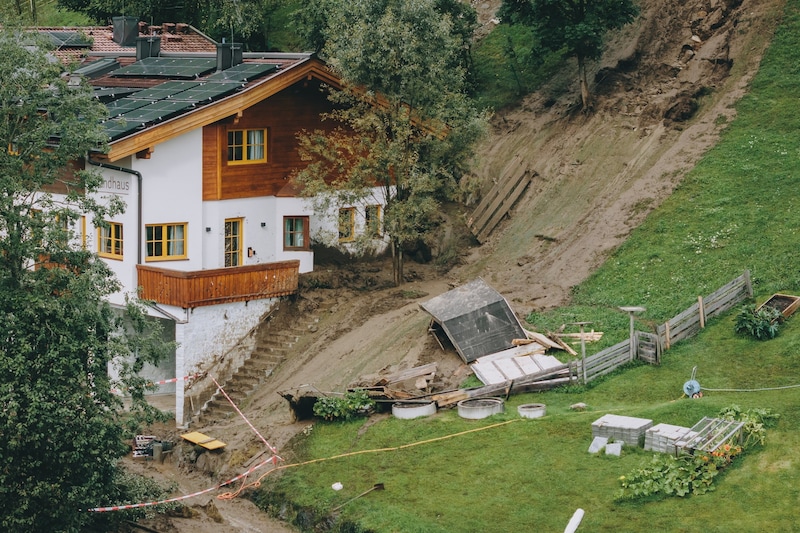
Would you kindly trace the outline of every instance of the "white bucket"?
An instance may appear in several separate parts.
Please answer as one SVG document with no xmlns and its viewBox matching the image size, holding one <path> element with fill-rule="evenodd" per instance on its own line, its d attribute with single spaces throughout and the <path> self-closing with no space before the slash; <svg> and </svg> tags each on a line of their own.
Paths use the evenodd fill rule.
<svg viewBox="0 0 800 533">
<path fill-rule="evenodd" d="M 392 405 L 392 413 L 396 418 L 403 419 L 411 419 L 436 414 L 437 407 L 434 402 L 423 403 L 401 402 L 397 402 Z"/>
<path fill-rule="evenodd" d="M 546 408 L 545 404 L 533 403 L 528 404 L 523 404 L 518 406 L 518 411 L 519 415 L 525 418 L 539 418 L 544 416 L 546 412 Z"/>
<path fill-rule="evenodd" d="M 458 413 L 462 418 L 471 419 L 482 419 L 495 414 L 502 413 L 504 409 L 504 400 L 497 398 L 477 398 L 473 399 L 461 400 L 458 404 Z"/>
</svg>

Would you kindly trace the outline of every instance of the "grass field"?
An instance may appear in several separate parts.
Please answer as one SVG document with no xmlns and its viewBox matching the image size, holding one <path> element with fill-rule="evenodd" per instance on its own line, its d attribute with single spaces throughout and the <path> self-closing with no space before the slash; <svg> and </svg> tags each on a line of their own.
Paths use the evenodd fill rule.
<svg viewBox="0 0 800 533">
<path fill-rule="evenodd" d="M 510 397 L 504 414 L 480 421 L 462 420 L 452 409 L 422 420 L 386 419 L 345 423 L 317 423 L 299 444 L 290 462 L 370 451 L 283 470 L 283 476 L 268 476 L 253 499 L 310 529 L 338 506 L 344 506 L 325 522 L 338 531 L 414 532 L 453 532 L 562 531 L 577 507 L 587 512 L 578 531 L 604 532 L 677 531 L 761 532 L 766 531 L 799 531 L 800 481 L 800 388 L 780 388 L 800 384 L 800 315 L 790 318 L 773 341 L 756 341 L 734 334 L 735 312 L 709 323 L 700 335 L 665 352 L 661 366 L 633 365 L 585 388 Z M 721 141 L 685 179 L 679 188 L 590 279 L 576 289 L 573 306 L 529 318 L 535 325 L 559 324 L 568 319 L 592 320 L 594 329 L 606 331 L 610 342 L 626 337 L 627 320 L 615 308 L 620 305 L 641 305 L 648 309 L 641 320 L 661 323 L 749 268 L 759 304 L 775 292 L 797 294 L 800 290 L 800 208 L 800 113 L 800 0 L 789 0 L 786 15 L 758 74 Z M 648 462 L 653 453 L 626 447 L 621 457 L 588 454 L 592 421 L 609 412 L 652 419 L 656 422 L 688 426 L 731 405 L 768 409 L 780 415 L 776 426 L 768 430 L 766 444 L 749 450 L 714 481 L 715 491 L 701 495 L 621 503 L 615 500 L 620 476 Z M 696 366 L 699 384 L 708 389 L 739 389 L 743 392 L 708 391 L 700 401 L 682 398 L 682 386 Z M 547 417 L 531 420 L 517 418 L 516 405 L 532 402 L 547 404 Z M 588 404 L 585 413 L 568 409 L 576 401 Z M 378 482 L 386 487 L 355 498 Z M 480 428 L 487 428 L 441 440 L 425 441 Z M 343 483 L 341 492 L 330 489 L 333 482 Z"/>
</svg>

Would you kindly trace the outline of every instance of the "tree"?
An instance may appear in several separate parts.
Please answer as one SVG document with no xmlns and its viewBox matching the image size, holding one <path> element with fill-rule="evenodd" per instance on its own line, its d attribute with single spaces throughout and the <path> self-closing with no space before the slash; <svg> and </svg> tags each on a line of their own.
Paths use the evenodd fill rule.
<svg viewBox="0 0 800 533">
<path fill-rule="evenodd" d="M 371 185 L 381 186 L 386 204 L 382 222 L 393 254 L 393 272 L 395 285 L 403 282 L 404 249 L 424 239 L 436 224 L 440 201 L 452 197 L 458 189 L 460 178 L 471 163 L 472 146 L 485 129 L 486 116 L 476 110 L 465 93 L 465 69 L 459 64 L 464 43 L 454 30 L 451 18 L 438 12 L 433 0 L 359 0 L 329 5 L 323 54 L 342 80 L 343 90 L 330 92 L 336 109 L 326 116 L 342 126 L 330 132 L 316 131 L 300 136 L 301 152 L 310 165 L 296 177 L 308 194 L 346 205 L 355 203 L 369 193 Z"/>
<path fill-rule="evenodd" d="M 99 221 L 121 208 L 115 201 L 103 206 L 90 195 L 100 184 L 99 174 L 75 169 L 74 162 L 93 149 L 103 149 L 106 136 L 98 123 L 106 111 L 86 85 L 72 86 L 61 75 L 61 65 L 48 56 L 35 37 L 7 28 L 0 32 L 0 212 L 0 452 L 0 529 L 7 531 L 75 531 L 97 519 L 83 510 L 124 495 L 117 459 L 128 451 L 123 439 L 125 421 L 134 414 L 157 415 L 144 403 L 142 382 L 110 383 L 107 366 L 114 358 L 131 353 L 119 317 L 102 298 L 119 288 L 109 269 L 94 254 L 82 248 L 71 229 L 82 214 L 91 212 Z M 155 362 L 159 355 L 145 337 L 138 339 L 138 356 L 122 370 L 126 378 L 146 361 Z M 121 401 L 111 390 L 133 385 L 131 412 L 123 411 Z"/>
<path fill-rule="evenodd" d="M 538 44 L 551 51 L 564 50 L 567 55 L 577 59 L 582 103 L 584 109 L 591 109 L 591 96 L 588 85 L 586 71 L 586 60 L 597 60 L 602 55 L 605 36 L 609 30 L 618 29 L 633 21 L 639 11 L 633 0 L 504 0 L 498 14 L 503 21 L 531 26 L 539 37 Z"/>
</svg>

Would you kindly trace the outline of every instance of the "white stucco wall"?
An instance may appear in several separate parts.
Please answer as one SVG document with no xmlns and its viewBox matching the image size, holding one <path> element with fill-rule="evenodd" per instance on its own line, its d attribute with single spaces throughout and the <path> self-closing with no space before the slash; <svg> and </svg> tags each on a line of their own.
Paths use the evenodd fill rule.
<svg viewBox="0 0 800 533">
<path fill-rule="evenodd" d="M 243 218 L 243 265 L 267 263 L 296 259 L 300 261 L 300 273 L 308 272 L 313 269 L 313 252 L 287 252 L 283 250 L 283 216 L 311 216 L 313 212 L 309 203 L 299 198 L 278 198 L 272 196 L 266 197 L 203 202 L 204 236 L 205 251 L 204 256 L 205 268 L 220 268 L 224 266 L 224 224 L 226 219 Z"/>
<path fill-rule="evenodd" d="M 280 299 L 274 298 L 201 307 L 195 308 L 188 313 L 188 322 L 175 324 L 176 340 L 179 344 L 175 359 L 175 371 L 177 377 L 192 375 L 198 372 L 208 372 L 217 379 L 223 379 L 215 374 L 214 363 L 236 346 L 239 341 L 258 325 L 264 315 L 269 312 Z M 176 389 L 176 421 L 180 424 L 189 413 L 183 413 L 185 382 L 178 382 Z M 165 310 L 178 313 L 183 310 L 164 306 Z M 233 363 L 237 369 L 243 361 Z"/>
<path fill-rule="evenodd" d="M 366 228 L 365 214 L 366 206 L 381 205 L 381 224 L 383 219 L 386 202 L 385 193 L 383 187 L 375 187 L 363 199 L 356 203 L 347 205 L 332 201 L 328 213 L 318 213 L 311 219 L 311 237 L 314 242 L 331 247 L 337 247 L 358 256 L 361 252 L 368 253 L 378 253 L 383 251 L 387 248 L 389 241 L 385 231 L 380 239 L 368 239 L 358 238 L 363 236 Z M 338 216 L 339 208 L 355 207 L 355 230 L 356 242 L 339 243 L 339 237 Z"/>
</svg>

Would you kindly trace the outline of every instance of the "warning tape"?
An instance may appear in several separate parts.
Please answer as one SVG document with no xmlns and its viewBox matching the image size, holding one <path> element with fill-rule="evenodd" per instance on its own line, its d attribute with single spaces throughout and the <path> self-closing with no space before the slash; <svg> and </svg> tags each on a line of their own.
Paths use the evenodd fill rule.
<svg viewBox="0 0 800 533">
<path fill-rule="evenodd" d="M 172 383 L 175 383 L 181 381 L 191 381 L 198 378 L 202 377 L 202 373 L 197 373 L 185 376 L 181 378 L 172 378 L 164 380 L 152 382 L 148 382 L 145 386 L 154 386 Z M 111 389 L 111 393 L 121 393 L 120 389 Z"/>
<path fill-rule="evenodd" d="M 88 512 L 108 512 L 134 509 L 176 502 L 199 496 L 208 493 L 235 482 L 246 477 L 251 473 L 269 463 L 277 465 L 278 458 L 276 454 L 256 465 L 245 472 L 212 487 L 190 494 L 157 501 L 133 504 L 118 505 L 112 506 L 91 508 L 86 510 Z"/>
</svg>

